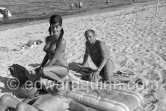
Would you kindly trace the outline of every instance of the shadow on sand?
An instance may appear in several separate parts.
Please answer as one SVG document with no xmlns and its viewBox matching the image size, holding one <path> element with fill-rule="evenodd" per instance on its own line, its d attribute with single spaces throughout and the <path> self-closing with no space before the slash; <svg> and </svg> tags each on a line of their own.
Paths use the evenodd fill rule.
<svg viewBox="0 0 166 111">
<path fill-rule="evenodd" d="M 36 64 L 31 64 L 27 65 L 30 66 L 34 68 L 38 67 L 39 66 L 41 65 L 38 63 L 34 63 Z"/>
<path fill-rule="evenodd" d="M 12 93 L 13 95 L 17 95 L 18 91 L 17 86 L 16 87 L 17 83 L 15 81 L 11 81 L 15 79 L 10 80 L 12 79 L 10 78 L 0 76 L 0 83 L 4 84 L 2 85 L 4 86 L 0 86 L 1 93 Z M 15 85 L 15 89 L 13 86 L 12 88 L 12 83 L 16 84 Z"/>
<path fill-rule="evenodd" d="M 78 73 L 91 73 L 95 71 L 95 69 L 91 69 L 93 68 L 83 66 L 78 63 L 74 62 L 70 63 L 69 64 L 69 69 Z"/>
<path fill-rule="evenodd" d="M 84 80 L 89 80 L 90 78 L 89 79 L 91 73 L 92 74 L 95 70 L 89 67 L 86 67 L 82 66 L 79 64 L 75 62 L 71 62 L 73 63 L 69 63 L 69 69 L 76 72 L 77 73 L 79 73 L 74 75 L 78 77 L 79 77 Z"/>
</svg>

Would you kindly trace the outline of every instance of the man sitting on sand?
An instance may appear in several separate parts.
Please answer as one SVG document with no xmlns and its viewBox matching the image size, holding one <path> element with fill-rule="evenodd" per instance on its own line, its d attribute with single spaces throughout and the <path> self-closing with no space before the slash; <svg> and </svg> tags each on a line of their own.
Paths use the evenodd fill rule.
<svg viewBox="0 0 166 111">
<path fill-rule="evenodd" d="M 85 35 L 84 33 L 86 39 L 86 43 L 85 44 L 86 48 L 84 56 L 84 59 L 82 65 L 85 66 L 87 62 L 88 58 L 88 56 L 90 56 L 92 61 L 97 67 L 98 69 L 93 73 L 92 80 L 98 80 L 99 74 L 101 77 L 103 82 L 104 81 L 112 81 L 112 82 L 116 80 L 123 81 L 129 81 L 129 79 L 125 77 L 121 77 L 115 76 L 113 75 L 113 71 L 115 67 L 113 61 L 112 61 L 110 56 L 108 52 L 109 52 L 106 48 L 104 42 L 100 41 L 101 40 L 96 40 L 96 35 L 94 31 L 95 30 L 89 29 L 87 31 L 86 29 Z"/>
</svg>

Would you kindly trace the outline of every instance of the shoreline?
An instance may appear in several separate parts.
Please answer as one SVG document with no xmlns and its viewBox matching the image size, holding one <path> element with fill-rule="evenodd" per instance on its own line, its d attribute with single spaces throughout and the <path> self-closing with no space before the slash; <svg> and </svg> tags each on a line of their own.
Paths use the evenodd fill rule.
<svg viewBox="0 0 166 111">
<path fill-rule="evenodd" d="M 147 1 L 132 3 L 125 3 L 111 6 L 107 7 L 102 7 L 98 9 L 96 9 L 96 8 L 85 11 L 85 10 L 81 12 L 79 12 L 72 14 L 66 15 L 62 15 L 62 16 L 64 20 L 67 19 L 81 17 L 85 16 L 98 14 L 103 13 L 112 12 L 128 8 L 129 7 L 131 7 L 135 5 L 145 4 L 143 5 L 151 4 L 156 1 L 154 1 L 154 0 L 152 1 Z M 19 28 L 24 26 L 33 25 L 39 24 L 46 23 L 48 22 L 49 16 L 48 18 L 46 17 L 47 18 L 36 19 L 27 21 L 17 22 L 19 23 L 14 23 L 4 24 L 0 26 L 0 31 L 2 31 L 10 29 Z"/>
</svg>

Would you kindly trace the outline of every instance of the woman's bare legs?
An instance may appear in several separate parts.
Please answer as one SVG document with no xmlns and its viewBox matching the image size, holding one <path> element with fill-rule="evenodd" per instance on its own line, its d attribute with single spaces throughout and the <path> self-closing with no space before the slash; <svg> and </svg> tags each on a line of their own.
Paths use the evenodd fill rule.
<svg viewBox="0 0 166 111">
<path fill-rule="evenodd" d="M 13 97 L 7 94 L 4 95 L 2 95 L 2 97 L 0 99 L 0 111 L 5 111 L 9 108 L 11 108 L 15 109 L 18 103 L 19 105 L 20 101 Z"/>
<path fill-rule="evenodd" d="M 59 81 L 60 80 L 66 76 L 67 76 L 68 72 L 68 69 L 65 67 L 61 66 L 57 66 L 53 65 L 55 66 L 47 66 L 42 69 L 42 76 L 48 79 Z"/>
<path fill-rule="evenodd" d="M 33 82 L 35 82 L 35 81 L 40 79 L 40 77 L 46 78 L 49 79 L 58 81 L 65 77 L 68 73 L 68 69 L 67 68 L 62 66 L 58 66 L 54 65 L 55 66 L 49 66 L 43 67 L 42 71 L 41 69 L 41 74 L 36 74 L 35 72 L 31 73 L 26 73 L 26 75 L 29 79 L 30 80 Z"/>
</svg>

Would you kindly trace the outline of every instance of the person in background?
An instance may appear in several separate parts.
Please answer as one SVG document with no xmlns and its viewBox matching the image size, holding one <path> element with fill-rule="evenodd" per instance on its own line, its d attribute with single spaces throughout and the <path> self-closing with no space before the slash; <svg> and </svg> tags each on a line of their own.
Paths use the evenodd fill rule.
<svg viewBox="0 0 166 111">
<path fill-rule="evenodd" d="M 122 81 L 129 81 L 129 78 L 124 77 L 120 76 L 119 78 L 119 76 L 115 76 L 113 75 L 113 71 L 115 68 L 113 61 L 112 61 L 110 56 L 108 52 L 109 52 L 104 43 L 105 42 L 96 39 L 96 35 L 94 30 L 90 29 L 89 29 L 85 31 L 84 35 L 86 39 L 85 48 L 86 46 L 86 48 L 83 61 L 81 64 L 82 66 L 86 66 L 89 55 L 93 63 L 97 66 L 97 70 L 93 73 L 92 78 L 92 80 L 96 80 L 95 81 L 99 79 L 100 76 L 101 78 L 101 80 L 106 82 L 112 82 L 117 80 Z"/>
</svg>

